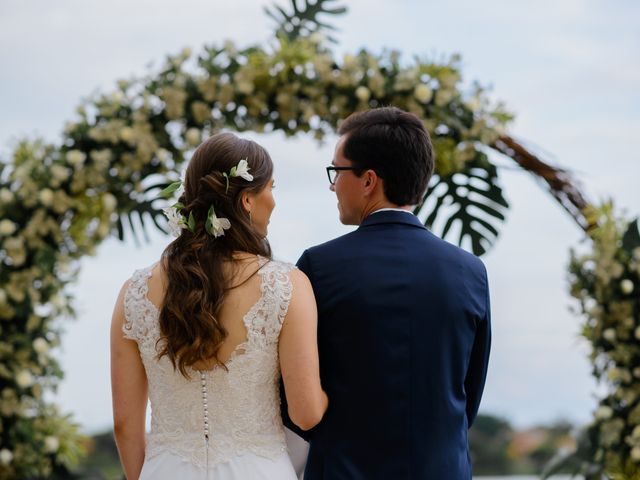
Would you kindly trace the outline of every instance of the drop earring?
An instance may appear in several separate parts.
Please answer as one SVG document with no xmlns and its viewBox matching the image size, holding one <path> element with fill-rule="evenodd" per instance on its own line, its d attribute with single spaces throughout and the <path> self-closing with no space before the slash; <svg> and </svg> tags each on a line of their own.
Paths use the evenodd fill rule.
<svg viewBox="0 0 640 480">
<path fill-rule="evenodd" d="M 252 224 L 252 220 L 251 211 L 249 211 L 249 216 L 250 224 Z"/>
</svg>

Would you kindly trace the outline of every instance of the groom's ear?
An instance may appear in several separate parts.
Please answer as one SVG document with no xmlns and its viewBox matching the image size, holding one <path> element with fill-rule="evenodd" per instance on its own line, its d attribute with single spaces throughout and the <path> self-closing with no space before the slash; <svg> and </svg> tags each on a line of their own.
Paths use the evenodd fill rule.
<svg viewBox="0 0 640 480">
<path fill-rule="evenodd" d="M 365 194 L 371 194 L 375 189 L 377 184 L 380 180 L 374 170 L 368 170 L 363 173 L 364 182 Z"/>
</svg>

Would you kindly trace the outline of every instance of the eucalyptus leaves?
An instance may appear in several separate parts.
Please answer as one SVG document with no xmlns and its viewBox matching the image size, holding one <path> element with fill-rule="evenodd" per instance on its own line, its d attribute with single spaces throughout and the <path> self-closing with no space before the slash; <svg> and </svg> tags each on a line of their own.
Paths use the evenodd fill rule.
<svg viewBox="0 0 640 480">
<path fill-rule="evenodd" d="M 193 233 L 196 227 L 196 221 L 191 211 L 187 219 L 181 212 L 185 207 L 181 202 L 177 202 L 169 207 L 166 207 L 162 210 L 167 219 L 170 232 L 177 238 L 185 228 Z M 205 229 L 208 234 L 216 238 L 224 235 L 224 231 L 229 229 L 231 225 L 230 221 L 226 218 L 220 218 L 216 216 L 214 207 L 211 205 L 208 211 L 205 225 Z M 232 167 L 229 173 L 223 171 L 223 175 L 226 180 L 226 187 L 225 194 L 228 193 L 230 178 L 239 177 L 249 182 L 253 181 L 253 177 L 249 172 L 250 168 L 246 159 L 241 159 L 237 166 Z M 171 184 L 160 192 L 159 196 L 166 197 L 181 189 L 183 185 L 181 181 L 176 181 Z"/>
</svg>

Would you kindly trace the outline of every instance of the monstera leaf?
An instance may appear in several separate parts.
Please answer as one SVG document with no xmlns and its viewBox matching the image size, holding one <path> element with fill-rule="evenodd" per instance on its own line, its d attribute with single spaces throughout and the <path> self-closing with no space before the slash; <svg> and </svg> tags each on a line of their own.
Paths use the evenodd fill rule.
<svg viewBox="0 0 640 480">
<path fill-rule="evenodd" d="M 303 8 L 298 7 L 296 0 L 291 0 L 292 8 L 292 12 L 287 12 L 275 3 L 271 9 L 264 7 L 266 14 L 276 21 L 279 26 L 275 34 L 284 37 L 290 40 L 294 40 L 301 37 L 306 37 L 323 29 L 330 30 L 337 30 L 333 26 L 320 21 L 317 17 L 322 14 L 338 15 L 346 12 L 348 8 L 344 7 L 327 8 L 328 5 L 335 2 L 337 0 L 317 0 L 311 4 L 308 0 L 305 0 Z M 337 43 L 336 39 L 330 36 L 326 36 L 328 40 Z"/>
<path fill-rule="evenodd" d="M 147 186 L 144 191 L 144 198 L 135 202 L 123 212 L 119 213 L 116 225 L 119 241 L 125 239 L 125 230 L 129 230 L 137 246 L 142 246 L 137 233 L 140 229 L 147 244 L 150 240 L 147 228 L 148 225 L 147 220 L 151 221 L 157 229 L 166 234 L 169 234 L 164 218 L 164 214 L 158 204 L 162 199 L 158 198 L 157 192 L 169 186 L 171 183 L 164 182 L 162 183 L 157 183 Z M 138 224 L 133 220 L 136 219 Z"/>
<path fill-rule="evenodd" d="M 640 233 L 638 219 L 636 219 L 629 223 L 627 230 L 623 236 L 622 243 L 623 249 L 632 255 L 634 249 L 640 247 Z"/>
<path fill-rule="evenodd" d="M 416 207 L 414 213 L 422 217 L 426 214 L 425 225 L 432 229 L 437 218 L 448 217 L 440 233 L 442 238 L 446 238 L 457 221 L 460 225 L 460 231 L 457 243 L 462 246 L 465 238 L 469 238 L 473 254 L 480 256 L 484 254 L 496 240 L 499 234 L 496 224 L 503 222 L 509 205 L 497 183 L 497 168 L 482 157 L 469 163 L 467 170 L 444 177 L 436 177 L 426 192 L 423 204 Z"/>
</svg>

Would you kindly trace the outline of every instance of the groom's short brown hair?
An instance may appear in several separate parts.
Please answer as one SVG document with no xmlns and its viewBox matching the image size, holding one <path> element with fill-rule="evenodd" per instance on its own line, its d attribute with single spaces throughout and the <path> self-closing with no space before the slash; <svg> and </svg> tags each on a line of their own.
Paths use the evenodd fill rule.
<svg viewBox="0 0 640 480">
<path fill-rule="evenodd" d="M 350 115 L 340 126 L 338 132 L 341 136 L 346 135 L 343 150 L 344 156 L 351 161 L 360 172 L 369 169 L 374 170 L 378 176 L 384 180 L 384 193 L 388 200 L 397 205 L 415 205 L 421 203 L 434 168 L 434 160 L 433 149 L 430 137 L 421 120 L 415 115 L 395 107 L 382 107 Z"/>
</svg>

